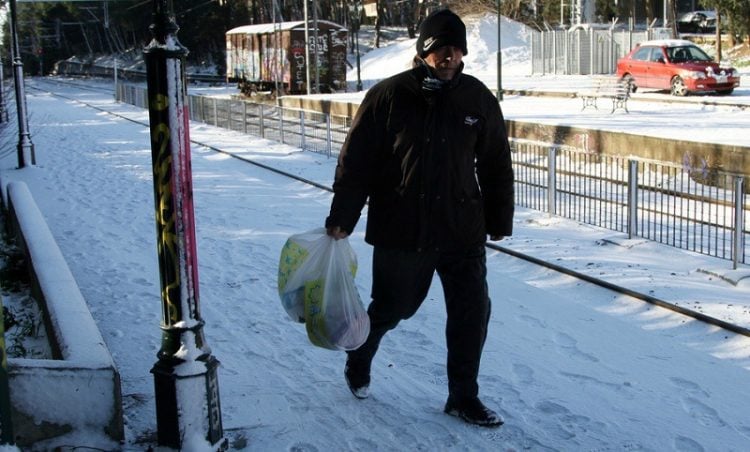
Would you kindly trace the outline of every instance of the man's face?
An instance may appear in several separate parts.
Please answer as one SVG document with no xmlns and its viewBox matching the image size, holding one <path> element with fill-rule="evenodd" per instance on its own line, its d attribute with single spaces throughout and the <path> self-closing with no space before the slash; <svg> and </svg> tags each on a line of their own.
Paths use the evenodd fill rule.
<svg viewBox="0 0 750 452">
<path fill-rule="evenodd" d="M 462 60 L 463 54 L 460 48 L 451 45 L 447 45 L 438 48 L 425 56 L 424 60 L 434 71 L 439 79 L 444 80 L 450 80 L 456 75 Z"/>
</svg>

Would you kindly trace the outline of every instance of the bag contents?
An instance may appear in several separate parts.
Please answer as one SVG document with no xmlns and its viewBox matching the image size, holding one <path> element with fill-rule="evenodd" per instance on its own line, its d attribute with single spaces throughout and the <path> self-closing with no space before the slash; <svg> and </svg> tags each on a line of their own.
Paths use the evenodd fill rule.
<svg viewBox="0 0 750 452">
<path fill-rule="evenodd" d="M 278 281 L 278 289 L 282 305 L 292 320 L 305 324 L 309 339 L 314 345 L 333 350 L 352 350 L 358 348 L 367 338 L 370 328 L 369 318 L 360 297 L 354 281 L 357 268 L 357 257 L 347 239 L 336 240 L 326 234 L 325 228 L 319 228 L 289 237 L 282 250 L 279 264 Z"/>
</svg>

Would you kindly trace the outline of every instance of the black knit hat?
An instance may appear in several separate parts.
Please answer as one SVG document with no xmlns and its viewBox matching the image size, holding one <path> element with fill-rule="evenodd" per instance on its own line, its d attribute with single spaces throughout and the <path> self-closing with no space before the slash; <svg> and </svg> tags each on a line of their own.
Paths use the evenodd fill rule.
<svg viewBox="0 0 750 452">
<path fill-rule="evenodd" d="M 416 45 L 417 54 L 423 58 L 429 53 L 440 47 L 447 45 L 451 45 L 460 48 L 464 55 L 468 54 L 465 25 L 457 15 L 448 9 L 442 9 L 431 13 L 422 23 L 420 27 L 420 33 Z"/>
</svg>

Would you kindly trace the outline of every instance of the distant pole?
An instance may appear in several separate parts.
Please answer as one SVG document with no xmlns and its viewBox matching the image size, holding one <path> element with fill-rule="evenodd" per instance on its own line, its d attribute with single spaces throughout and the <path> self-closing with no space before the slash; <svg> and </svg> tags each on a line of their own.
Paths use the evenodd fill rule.
<svg viewBox="0 0 750 452">
<path fill-rule="evenodd" d="M 212 355 L 203 335 L 204 322 L 200 314 L 198 276 L 190 153 L 188 107 L 185 103 L 186 93 L 184 62 L 188 50 L 177 41 L 178 27 L 174 19 L 172 0 L 153 0 L 153 23 L 150 28 L 153 38 L 143 52 L 146 64 L 148 103 L 153 166 L 157 247 L 161 287 L 162 317 L 161 321 L 162 339 L 157 361 L 151 371 L 154 376 L 157 425 L 157 439 L 159 446 L 192 450 L 224 450 L 228 441 L 223 437 L 217 371 L 219 363 Z"/>
<path fill-rule="evenodd" d="M 8 114 L 6 106 L 5 90 L 4 77 L 4 67 L 2 57 L 0 57 L 0 123 L 8 122 Z"/>
<path fill-rule="evenodd" d="M 363 87 L 361 79 L 360 58 L 359 40 L 360 22 L 361 13 L 360 8 L 360 4 L 359 0 L 354 2 L 354 15 L 353 22 L 355 37 L 356 56 L 357 72 L 357 83 L 356 88 L 358 92 L 362 91 Z"/>
<path fill-rule="evenodd" d="M 10 0 L 9 4 L 10 8 L 10 30 L 12 45 L 12 54 L 14 70 L 15 93 L 16 97 L 18 124 L 19 141 L 17 146 L 18 156 L 18 167 L 21 168 L 36 164 L 35 159 L 34 146 L 31 140 L 29 131 L 23 72 L 23 65 L 20 53 L 20 47 L 18 42 L 17 23 L 16 0 Z"/>
<path fill-rule="evenodd" d="M 319 48 L 319 30 L 317 8 L 317 0 L 312 0 L 313 10 L 313 18 L 314 54 L 314 62 L 315 72 L 314 76 L 315 86 L 314 90 L 315 94 L 320 93 L 320 81 L 319 77 L 320 71 L 320 64 L 319 59 L 320 55 Z"/>
<path fill-rule="evenodd" d="M 114 91 L 114 95 L 115 101 L 118 101 L 118 70 L 117 57 L 115 57 L 113 63 L 113 73 Z"/>
<path fill-rule="evenodd" d="M 303 0 L 304 5 L 303 10 L 305 25 L 305 59 L 306 83 L 306 93 L 307 95 L 311 94 L 310 81 L 310 63 L 309 40 L 309 29 L 308 6 L 308 0 Z"/>
<path fill-rule="evenodd" d="M 497 97 L 498 101 L 503 101 L 502 76 L 502 57 L 501 32 L 502 28 L 501 25 L 501 0 L 497 0 L 497 34 L 498 38 L 497 45 L 498 48 L 497 53 Z"/>
</svg>

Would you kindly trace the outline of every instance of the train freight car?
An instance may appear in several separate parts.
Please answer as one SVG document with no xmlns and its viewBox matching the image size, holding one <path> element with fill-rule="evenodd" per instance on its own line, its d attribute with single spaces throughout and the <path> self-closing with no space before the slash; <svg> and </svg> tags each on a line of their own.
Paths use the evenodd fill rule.
<svg viewBox="0 0 750 452">
<path fill-rule="evenodd" d="M 347 31 L 345 27 L 332 22 L 319 20 L 317 36 L 312 28 L 307 31 L 309 46 L 306 53 L 305 44 L 305 21 L 284 22 L 241 26 L 226 32 L 227 80 L 238 82 L 240 89 L 245 93 L 260 90 L 281 90 L 289 94 L 300 94 L 307 93 L 307 75 L 306 58 L 308 54 L 311 61 L 309 77 L 311 92 L 315 92 L 316 72 L 320 92 L 346 91 L 346 55 Z"/>
</svg>

